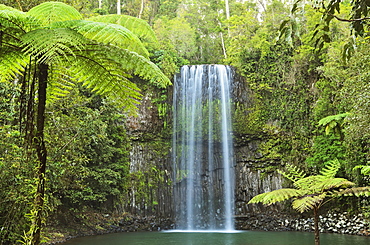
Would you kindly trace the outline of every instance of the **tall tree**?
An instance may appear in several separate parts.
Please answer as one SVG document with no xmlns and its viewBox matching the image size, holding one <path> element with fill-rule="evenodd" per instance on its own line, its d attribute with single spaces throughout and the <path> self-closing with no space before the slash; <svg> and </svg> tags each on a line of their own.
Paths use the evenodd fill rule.
<svg viewBox="0 0 370 245">
<path fill-rule="evenodd" d="M 38 179 L 34 202 L 33 221 L 29 232 L 30 238 L 28 244 L 39 244 L 44 210 L 45 186 L 45 176 L 47 164 L 47 151 L 44 138 L 45 112 L 47 97 L 48 93 L 56 97 L 69 92 L 68 87 L 78 82 L 100 94 L 104 94 L 115 100 L 128 111 L 133 112 L 140 97 L 139 88 L 128 79 L 133 75 L 141 77 L 160 87 L 164 87 L 170 83 L 169 79 L 152 63 L 148 59 L 148 53 L 137 36 L 121 25 L 84 20 L 79 12 L 71 6 L 58 2 L 46 2 L 35 7 L 26 13 L 0 4 L 0 66 L 2 71 L 0 79 L 10 81 L 17 78 L 21 81 L 23 90 L 20 94 L 26 94 L 29 98 L 25 115 L 29 115 L 36 111 L 36 120 L 27 124 L 25 135 L 29 145 L 34 149 L 38 164 L 36 175 Z M 140 22 L 135 22 L 137 28 L 143 32 L 149 33 Z"/>
</svg>

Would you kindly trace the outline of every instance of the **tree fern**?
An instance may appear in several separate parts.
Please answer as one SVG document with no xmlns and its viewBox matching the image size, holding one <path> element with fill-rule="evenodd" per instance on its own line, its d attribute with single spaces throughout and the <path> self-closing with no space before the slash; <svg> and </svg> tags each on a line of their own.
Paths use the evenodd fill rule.
<svg viewBox="0 0 370 245">
<path fill-rule="evenodd" d="M 343 122 L 343 120 L 347 115 L 348 117 L 349 113 L 341 113 L 343 114 L 332 115 L 321 119 L 318 124 L 322 126 L 325 126 L 325 131 L 327 135 L 331 133 L 330 132 L 334 131 L 334 133 L 342 134 L 340 133 Z"/>
<path fill-rule="evenodd" d="M 141 97 L 138 86 L 129 79 L 136 75 L 159 87 L 164 87 L 170 84 L 170 80 L 148 59 L 148 53 L 138 37 L 154 40 L 153 32 L 147 24 L 132 17 L 126 17 L 130 22 L 124 22 L 122 17 L 109 17 L 109 22 L 115 18 L 115 23 L 106 23 L 82 20 L 82 16 L 72 7 L 60 2 L 47 2 L 34 7 L 27 14 L 0 4 L 0 55 L 1 81 L 14 79 L 18 76 L 27 75 L 23 80 L 25 85 L 32 79 L 32 87 L 24 86 L 24 90 L 33 88 L 29 91 L 22 91 L 22 94 L 32 94 L 37 93 L 37 100 L 32 101 L 35 106 L 27 107 L 27 114 L 32 113 L 36 115 L 37 119 L 26 122 L 35 128 L 34 140 L 29 142 L 35 150 L 37 159 L 37 184 L 34 205 L 35 213 L 29 233 L 32 237 L 32 244 L 40 244 L 45 189 L 45 178 L 47 162 L 47 151 L 44 137 L 46 98 L 54 99 L 67 93 L 73 88 L 75 82 L 78 82 L 98 93 L 109 96 L 129 111 L 134 111 Z M 136 35 L 129 31 L 130 27 Z M 120 26 L 124 24 L 127 28 Z M 38 91 L 33 91 L 34 87 Z"/>
<path fill-rule="evenodd" d="M 135 109 L 135 106 L 140 98 L 139 88 L 133 83 L 126 78 L 130 76 L 126 72 L 125 74 L 119 61 L 110 57 L 111 56 L 108 49 L 102 49 L 91 52 L 76 52 L 76 59 L 74 63 L 71 63 L 67 71 L 74 80 L 81 83 L 85 86 L 100 94 L 108 95 L 108 96 L 117 101 L 128 110 L 131 111 Z M 99 59 L 99 62 L 94 61 Z"/>
<path fill-rule="evenodd" d="M 112 14 L 114 15 L 104 15 L 91 17 L 89 20 L 96 21 L 96 22 L 113 23 L 120 25 L 125 27 L 131 31 L 140 38 L 143 39 L 148 42 L 152 42 L 156 43 L 157 39 L 155 34 L 153 30 L 146 21 L 145 21 L 141 19 L 126 15 L 116 15 Z"/>
<path fill-rule="evenodd" d="M 336 178 L 335 176 L 340 167 L 339 160 L 333 160 L 328 163 L 321 171 L 319 175 L 315 175 L 306 177 L 302 177 L 305 175 L 298 168 L 291 165 L 287 165 L 288 170 L 287 173 L 281 172 L 283 176 L 293 181 L 293 185 L 298 189 L 284 189 L 274 190 L 270 192 L 260 194 L 252 198 L 248 203 L 260 203 L 268 205 L 278 202 L 284 201 L 288 199 L 293 199 L 292 206 L 294 209 L 300 212 L 304 212 L 312 209 L 314 213 L 315 239 L 316 245 L 319 245 L 319 234 L 318 221 L 319 217 L 318 212 L 321 206 L 325 204 L 327 199 L 329 200 L 341 196 L 370 196 L 370 187 L 354 187 L 354 183 L 344 178 Z"/>
</svg>

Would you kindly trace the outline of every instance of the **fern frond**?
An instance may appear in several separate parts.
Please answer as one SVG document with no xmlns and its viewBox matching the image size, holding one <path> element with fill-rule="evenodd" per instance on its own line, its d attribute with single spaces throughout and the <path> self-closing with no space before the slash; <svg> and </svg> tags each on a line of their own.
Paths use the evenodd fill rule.
<svg viewBox="0 0 370 245">
<path fill-rule="evenodd" d="M 330 132 L 336 129 L 338 128 L 336 127 L 341 127 L 341 126 L 343 123 L 343 119 L 351 113 L 343 113 L 341 114 L 333 115 L 323 118 L 318 122 L 319 126 L 325 126 L 325 131 L 327 135 L 331 133 Z"/>
<path fill-rule="evenodd" d="M 361 174 L 366 175 L 370 175 L 370 166 L 366 165 L 357 165 L 359 166 L 355 166 L 353 169 L 353 170 L 360 169 L 361 169 Z"/>
<path fill-rule="evenodd" d="M 340 114 L 328 116 L 324 118 L 323 118 L 318 122 L 319 126 L 325 126 L 334 121 L 337 121 L 338 122 L 342 120 L 351 113 L 343 113 L 341 114 Z"/>
<path fill-rule="evenodd" d="M 155 34 L 153 30 L 150 26 L 146 21 L 132 16 L 124 15 L 119 15 L 113 14 L 111 15 L 105 15 L 95 16 L 89 19 L 90 20 L 98 22 L 111 23 L 117 24 L 122 26 L 128 29 L 141 39 L 143 39 L 148 42 L 152 42 L 157 43 L 157 39 Z"/>
<path fill-rule="evenodd" d="M 321 175 L 328 178 L 334 178 L 337 173 L 340 167 L 340 163 L 338 159 L 334 159 L 336 160 L 329 161 L 325 166 L 320 172 Z"/>
<path fill-rule="evenodd" d="M 78 20 L 82 19 L 82 15 L 73 7 L 61 2 L 46 2 L 41 4 L 34 7 L 27 12 L 27 15 L 34 17 L 38 21 L 33 22 L 35 26 L 41 26 L 46 27 L 53 23 L 62 21 L 73 20 Z"/>
<path fill-rule="evenodd" d="M 296 182 L 294 184 L 297 188 L 306 190 L 310 193 L 314 194 L 315 193 L 321 193 L 332 189 L 349 187 L 354 185 L 354 183 L 347 180 L 348 179 L 340 178 L 328 178 L 324 176 L 320 175 L 316 175 L 312 176 L 309 176 Z"/>
<path fill-rule="evenodd" d="M 369 197 L 370 195 L 370 186 L 367 186 L 363 187 L 355 187 L 349 188 L 335 192 L 335 195 L 338 196 L 354 196 L 358 197 L 363 196 Z"/>
<path fill-rule="evenodd" d="M 22 37 L 22 41 L 24 45 L 23 51 L 29 55 L 37 58 L 39 62 L 50 64 L 61 61 L 59 59 L 68 59 L 74 56 L 75 51 L 85 48 L 86 43 L 86 39 L 83 38 L 83 36 L 70 29 L 38 29 L 33 31 L 29 32 Z"/>
<path fill-rule="evenodd" d="M 343 178 L 327 178 L 329 179 L 324 179 L 322 182 L 317 184 L 315 188 L 316 190 L 316 191 L 320 192 L 331 190 L 331 189 L 344 188 L 350 187 L 355 185 L 355 183 Z"/>
<path fill-rule="evenodd" d="M 326 194 L 323 194 L 319 195 L 310 195 L 304 196 L 300 198 L 295 199 L 292 203 L 292 208 L 302 213 L 306 211 L 308 211 L 320 205 L 325 198 L 326 196 Z"/>
<path fill-rule="evenodd" d="M 14 79 L 17 75 L 21 75 L 28 63 L 28 57 L 23 55 L 21 52 L 18 52 L 11 49 L 3 48 L 1 49 L 0 50 L 0 58 L 1 56 L 0 65 L 0 82 L 9 81 Z"/>
<path fill-rule="evenodd" d="M 121 52 L 115 52 L 119 55 L 120 63 L 122 64 L 122 68 L 126 71 L 143 79 L 160 88 L 165 88 L 169 85 L 171 85 L 171 82 L 168 77 L 164 75 L 162 71 L 153 63 L 149 61 L 149 60 L 142 56 L 137 54 L 137 53 L 126 50 L 122 50 Z M 112 51 L 112 55 L 116 54 Z"/>
<path fill-rule="evenodd" d="M 128 110 L 133 112 L 136 108 L 136 105 L 141 97 L 138 87 L 127 79 L 133 75 L 138 76 L 150 81 L 158 86 L 164 87 L 170 84 L 169 79 L 150 61 L 134 52 L 111 47 L 105 47 L 101 46 L 96 51 L 90 50 L 76 52 L 76 60 L 68 69 L 69 74 L 77 82 L 81 82 L 86 87 L 90 88 L 100 94 L 103 94 L 110 97 L 118 102 Z"/>
<path fill-rule="evenodd" d="M 294 187 L 295 186 L 300 189 L 310 190 L 311 193 L 315 191 L 317 188 L 318 184 L 323 183 L 321 182 L 325 180 L 325 177 L 320 175 L 316 175 L 312 176 L 309 176 L 299 180 L 294 183 Z"/>
<path fill-rule="evenodd" d="M 25 32 L 28 21 L 28 17 L 27 17 L 26 13 L 23 12 L 13 8 L 7 6 L 2 4 L 0 4 L 0 17 L 1 29 L 11 27 L 21 30 L 23 32 Z"/>
<path fill-rule="evenodd" d="M 287 200 L 293 197 L 297 197 L 302 195 L 303 193 L 301 190 L 284 188 L 286 189 L 280 189 L 269 192 L 263 193 L 253 197 L 248 203 L 248 204 L 253 203 L 261 203 L 265 205 L 270 205 L 279 202 Z"/>
<path fill-rule="evenodd" d="M 305 177 L 305 173 L 296 166 L 289 164 L 287 164 L 286 167 L 287 171 L 285 172 L 278 170 L 278 172 L 284 176 L 286 178 L 290 180 L 294 183 L 301 179 Z"/>
<path fill-rule="evenodd" d="M 123 49 L 127 49 L 147 57 L 150 55 L 142 43 L 137 36 L 132 33 L 131 31 L 124 27 L 116 24 L 102 23 L 90 21 L 82 20 L 78 20 L 76 21 L 69 21 L 54 23 L 52 26 L 54 29 L 55 27 L 60 28 L 70 28 L 78 32 L 88 39 L 96 41 L 100 43 L 106 44 L 110 44 Z"/>
<path fill-rule="evenodd" d="M 116 60 L 108 58 L 108 49 L 106 50 L 101 50 L 85 52 L 80 52 L 76 53 L 76 58 L 75 62 L 71 64 L 67 71 L 71 77 L 73 77 L 74 81 L 82 83 L 86 87 L 91 89 L 99 94 L 105 95 L 116 101 L 128 111 L 135 111 L 138 101 L 141 97 L 138 87 L 127 79 L 127 74 L 122 68 L 120 63 Z"/>
<path fill-rule="evenodd" d="M 60 64 L 56 63 L 49 67 L 49 75 L 47 91 L 48 95 L 47 101 L 48 103 L 52 103 L 58 100 L 67 95 L 72 91 L 75 86 L 75 84 L 72 80 L 70 76 L 65 72 L 66 68 L 64 64 L 61 64 L 64 66 L 60 66 Z"/>
</svg>

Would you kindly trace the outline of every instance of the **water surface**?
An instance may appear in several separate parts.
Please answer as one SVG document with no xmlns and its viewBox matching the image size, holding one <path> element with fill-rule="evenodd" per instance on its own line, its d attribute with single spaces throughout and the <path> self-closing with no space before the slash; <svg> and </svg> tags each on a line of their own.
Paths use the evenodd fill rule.
<svg viewBox="0 0 370 245">
<path fill-rule="evenodd" d="M 212 233 L 206 232 L 145 232 L 119 233 L 79 238 L 74 239 L 64 244 L 69 245 L 140 245 L 167 245 L 171 244 L 176 245 L 314 245 L 314 237 L 313 233 L 297 232 L 269 232 L 247 231 L 242 231 L 237 233 L 213 232 Z M 370 237 L 353 236 L 336 234 L 321 234 L 321 245 L 370 245 Z"/>
</svg>

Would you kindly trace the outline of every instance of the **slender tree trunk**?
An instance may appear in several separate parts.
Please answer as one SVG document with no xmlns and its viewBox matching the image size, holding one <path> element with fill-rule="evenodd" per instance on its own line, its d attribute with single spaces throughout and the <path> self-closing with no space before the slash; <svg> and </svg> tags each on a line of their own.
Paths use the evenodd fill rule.
<svg viewBox="0 0 370 245">
<path fill-rule="evenodd" d="M 230 17 L 229 2 L 228 0 L 225 0 L 225 5 L 226 19 L 228 20 Z"/>
<path fill-rule="evenodd" d="M 121 0 L 117 0 L 117 14 L 120 15 L 121 15 Z"/>
<path fill-rule="evenodd" d="M 220 32 L 220 36 L 221 40 L 222 48 L 225 60 L 227 58 L 226 47 L 225 46 L 223 34 L 224 33 Z"/>
<path fill-rule="evenodd" d="M 38 183 L 35 198 L 35 213 L 32 232 L 32 244 L 36 245 L 40 244 L 41 238 L 41 231 L 43 215 L 44 204 L 45 190 L 45 179 L 46 167 L 47 153 L 45 145 L 44 136 L 45 117 L 46 97 L 46 93 L 48 73 L 48 65 L 44 64 L 39 64 L 38 89 L 38 104 L 37 113 L 36 128 L 36 132 L 34 140 L 34 146 L 36 151 L 38 163 L 37 174 Z"/>
<path fill-rule="evenodd" d="M 145 6 L 144 0 L 141 0 L 141 7 L 139 12 L 138 17 L 139 18 L 141 19 L 144 9 L 144 4 Z"/>
<path fill-rule="evenodd" d="M 230 19 L 230 15 L 229 2 L 228 0 L 225 0 L 225 5 L 226 19 L 228 20 Z M 227 23 L 228 35 L 229 39 L 230 37 L 230 32 L 229 23 Z"/>
<path fill-rule="evenodd" d="M 318 207 L 314 207 L 313 209 L 314 215 L 314 227 L 315 241 L 315 245 L 320 245 L 320 239 L 319 222 L 319 211 L 318 213 L 319 208 Z"/>
</svg>

